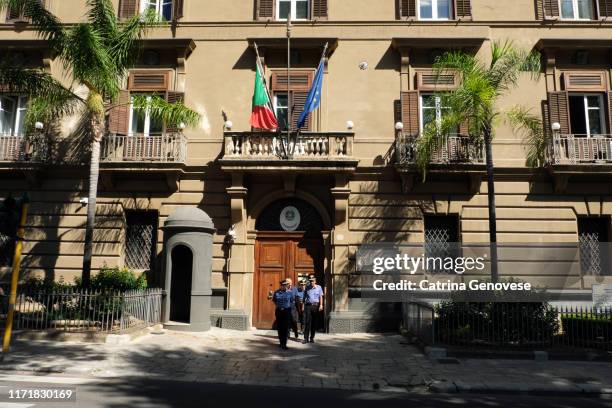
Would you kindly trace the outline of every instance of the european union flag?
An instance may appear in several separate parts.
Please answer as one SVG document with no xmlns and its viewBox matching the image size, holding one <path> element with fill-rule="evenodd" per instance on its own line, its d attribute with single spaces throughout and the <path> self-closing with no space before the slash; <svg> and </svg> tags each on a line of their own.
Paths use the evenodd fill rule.
<svg viewBox="0 0 612 408">
<path fill-rule="evenodd" d="M 304 109 L 299 118 L 297 126 L 299 129 L 303 127 L 310 113 L 319 108 L 321 99 L 323 79 L 324 73 L 324 61 L 322 60 L 319 65 L 315 77 L 313 84 L 310 90 L 306 101 L 304 107 Z"/>
</svg>

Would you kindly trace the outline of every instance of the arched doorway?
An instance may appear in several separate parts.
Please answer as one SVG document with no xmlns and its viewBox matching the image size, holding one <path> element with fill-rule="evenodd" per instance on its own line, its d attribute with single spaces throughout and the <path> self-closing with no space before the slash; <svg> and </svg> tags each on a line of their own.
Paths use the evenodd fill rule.
<svg viewBox="0 0 612 408">
<path fill-rule="evenodd" d="M 176 322 L 190 323 L 190 318 L 193 265 L 193 254 L 190 248 L 184 245 L 177 245 L 172 249 L 171 256 L 172 264 L 170 294 L 170 320 Z"/>
<path fill-rule="evenodd" d="M 255 244 L 255 269 L 253 311 L 253 325 L 258 328 L 272 328 L 274 321 L 274 304 L 269 300 L 269 296 L 279 287 L 279 282 L 288 277 L 292 279 L 294 283 L 312 274 L 316 275 L 319 284 L 324 285 L 324 245 L 322 237 L 323 225 L 321 217 L 316 209 L 305 201 L 294 198 L 277 200 L 264 209 L 257 219 L 256 224 L 257 236 Z"/>
</svg>

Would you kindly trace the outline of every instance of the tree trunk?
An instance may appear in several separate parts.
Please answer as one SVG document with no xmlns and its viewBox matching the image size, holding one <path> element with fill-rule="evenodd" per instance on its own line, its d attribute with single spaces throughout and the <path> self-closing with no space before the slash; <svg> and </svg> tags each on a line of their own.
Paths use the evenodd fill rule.
<svg viewBox="0 0 612 408">
<path fill-rule="evenodd" d="M 91 124 L 94 136 L 92 143 L 89 178 L 89 189 L 87 207 L 87 220 L 85 234 L 82 280 L 83 286 L 89 286 L 91 275 L 91 268 L 93 252 L 93 236 L 95 220 L 98 180 L 99 176 L 100 145 L 104 132 L 104 117 L 102 113 L 102 117 L 95 116 Z"/>
<path fill-rule="evenodd" d="M 497 242 L 496 210 L 495 193 L 493 167 L 492 138 L 491 126 L 487 126 L 484 131 L 484 139 L 485 145 L 487 181 L 488 199 L 489 233 L 490 231 L 490 244 L 491 278 L 492 282 L 498 282 L 498 265 Z"/>
</svg>

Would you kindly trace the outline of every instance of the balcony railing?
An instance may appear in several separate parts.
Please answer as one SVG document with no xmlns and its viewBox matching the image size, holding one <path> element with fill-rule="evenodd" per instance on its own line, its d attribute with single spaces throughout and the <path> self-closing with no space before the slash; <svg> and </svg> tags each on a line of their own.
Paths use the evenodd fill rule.
<svg viewBox="0 0 612 408">
<path fill-rule="evenodd" d="M 49 143 L 45 137 L 38 135 L 34 136 L 14 135 L 0 133 L 0 162 L 27 163 L 45 163 L 49 158 Z"/>
<path fill-rule="evenodd" d="M 135 134 L 126 135 L 110 134 L 104 137 L 101 147 L 101 161 L 106 162 L 131 162 L 182 163 L 186 162 L 187 141 L 186 137 L 181 133 L 166 133 L 153 135 Z"/>
<path fill-rule="evenodd" d="M 550 160 L 554 164 L 612 164 L 612 135 L 599 135 L 588 137 L 584 135 L 573 134 L 563 135 L 558 134 L 553 136 L 553 142 Z"/>
<path fill-rule="evenodd" d="M 353 133 L 302 133 L 297 138 L 291 137 L 289 143 L 284 136 L 280 136 L 276 133 L 264 133 L 245 132 L 241 133 L 225 133 L 225 154 L 224 159 L 267 160 L 280 160 L 284 159 L 299 160 L 341 159 L 353 157 Z"/>
<path fill-rule="evenodd" d="M 448 135 L 432 154 L 429 160 L 431 164 L 484 164 L 484 145 L 475 141 L 464 135 Z M 410 165 L 416 162 L 418 152 L 416 144 L 418 136 L 411 135 L 404 133 L 398 133 L 396 140 L 396 147 L 397 163 L 401 165 Z"/>
</svg>

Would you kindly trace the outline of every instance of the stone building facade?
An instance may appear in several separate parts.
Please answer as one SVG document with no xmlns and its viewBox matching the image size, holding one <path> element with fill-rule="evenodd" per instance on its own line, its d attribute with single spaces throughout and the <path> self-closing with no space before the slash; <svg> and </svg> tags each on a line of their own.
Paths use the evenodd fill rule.
<svg viewBox="0 0 612 408">
<path fill-rule="evenodd" d="M 494 150 L 499 242 L 576 242 L 587 234 L 602 242 L 609 240 L 612 209 L 612 0 L 520 0 L 509 2 L 474 0 L 113 0 L 120 18 L 131 16 L 149 6 L 169 22 L 150 31 L 137 67 L 130 75 L 121 98 L 129 100 L 129 92 L 161 92 L 170 100 L 182 99 L 203 116 L 199 127 L 182 130 L 135 119 L 128 109 L 111 113 L 110 132 L 103 146 L 93 265 L 96 271 L 105 264 L 148 270 L 153 281 L 162 282 L 163 221 L 176 209 L 187 205 L 202 208 L 215 224 L 212 287 L 215 324 L 239 328 L 270 326 L 270 306 L 265 297 L 285 274 L 296 277 L 315 272 L 326 288 L 326 319 L 331 331 L 358 331 L 376 329 L 373 315 L 394 310 L 372 310 L 372 305 L 361 300 L 354 282 L 355 254 L 360 244 L 375 242 L 423 242 L 430 224 L 447 230 L 462 243 L 488 242 L 487 193 L 481 154 L 468 154 L 459 134 L 433 165 L 424 182 L 398 147 L 407 136 L 419 135 L 425 117 L 439 115 L 431 76 L 433 59 L 446 49 L 462 49 L 488 61 L 492 41 L 512 40 L 517 47 L 541 51 L 544 60 L 540 79 L 521 78 L 519 87 L 501 101 L 502 111 L 520 103 L 543 115 L 547 131 L 553 122 L 560 124 L 549 166 L 535 170 L 526 166 L 525 139 L 502 120 L 496 124 Z M 0 197 L 29 192 L 32 202 L 26 237 L 24 271 L 28 274 L 70 281 L 81 272 L 86 206 L 79 201 L 87 195 L 87 160 L 64 160 L 78 142 L 69 138 L 75 121 L 65 120 L 49 153 L 44 148 L 24 154 L 18 117 L 25 103 L 16 95 L 2 95 L 0 147 Z M 273 135 L 251 131 L 249 123 L 255 68 L 255 43 L 259 49 L 276 108 L 281 115 L 289 102 L 300 111 L 324 46 L 328 45 L 321 107 L 311 118 L 299 149 L 290 161 L 273 154 Z M 67 82 L 61 66 L 25 22 L 11 13 L 0 24 L 0 52 L 27 66 L 39 66 Z M 578 273 L 570 279 L 550 273 L 540 278 L 545 285 L 571 291 L 588 301 L 593 283 L 607 280 Z M 83 19 L 84 0 L 44 0 L 47 7 L 69 25 Z M 289 10 L 293 15 L 291 89 L 287 89 L 285 21 L 281 17 Z M 293 221 L 297 211 L 300 224 L 285 229 L 279 220 Z M 538 275 L 538 269 L 525 268 L 514 275 Z M 404 131 L 396 131 L 395 123 L 403 122 Z M 452 88 L 455 79 L 450 77 L 445 85 Z M 8 265 L 0 265 L 6 280 Z"/>
</svg>

